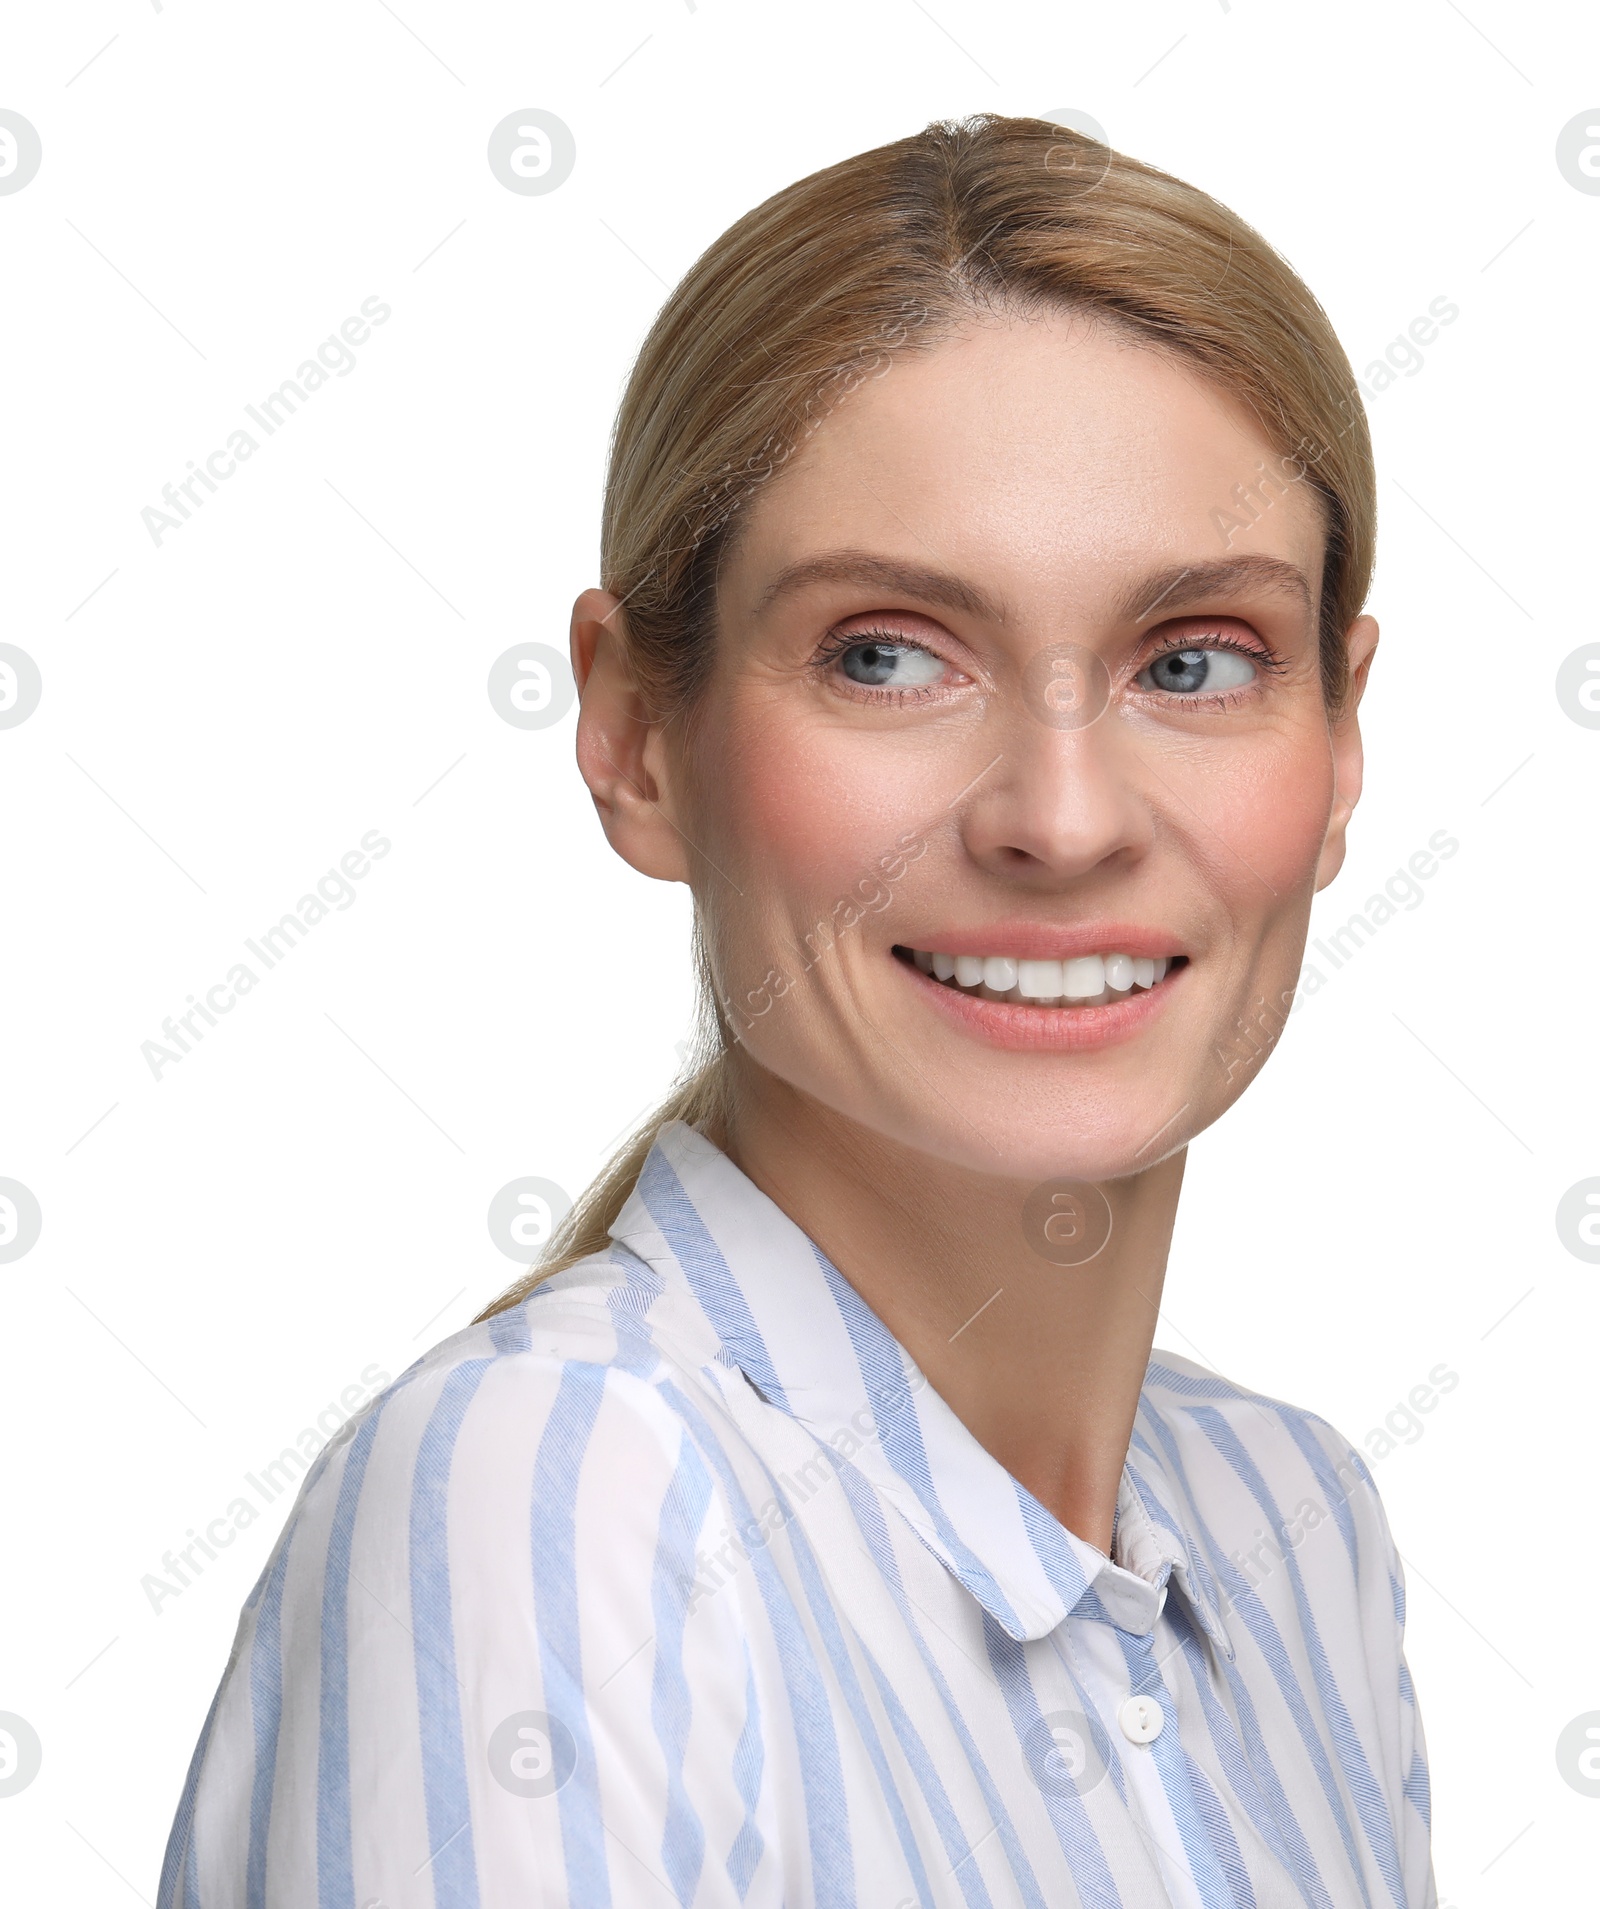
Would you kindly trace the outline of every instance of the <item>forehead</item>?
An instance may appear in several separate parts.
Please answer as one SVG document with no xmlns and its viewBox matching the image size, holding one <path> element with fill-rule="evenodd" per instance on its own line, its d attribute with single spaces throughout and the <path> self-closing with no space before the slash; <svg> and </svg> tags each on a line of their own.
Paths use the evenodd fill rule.
<svg viewBox="0 0 1600 1909">
<path fill-rule="evenodd" d="M 991 593 L 1018 607 L 1043 598 L 1084 611 L 1124 601 L 1127 579 L 1158 568 L 1259 552 L 1296 563 L 1319 589 L 1325 522 L 1320 497 L 1277 452 L 1243 404 L 1185 363 L 1082 314 L 1057 312 L 977 319 L 930 350 L 902 355 L 835 405 L 749 503 L 721 579 L 729 608 L 754 611 L 768 578 L 818 549 L 861 545 L 984 580 Z"/>
</svg>

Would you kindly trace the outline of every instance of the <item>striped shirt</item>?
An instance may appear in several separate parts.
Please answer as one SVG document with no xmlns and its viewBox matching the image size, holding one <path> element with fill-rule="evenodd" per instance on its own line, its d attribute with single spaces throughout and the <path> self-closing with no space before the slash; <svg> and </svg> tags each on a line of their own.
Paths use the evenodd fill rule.
<svg viewBox="0 0 1600 1909">
<path fill-rule="evenodd" d="M 607 1904 L 920 1909 L 920 1905 L 1214 1909 L 1430 1909 L 1429 1793 L 1421 1729 L 1404 1657 L 1401 1570 L 1367 1466 L 1325 1423 L 1158 1351 L 1150 1362 L 1121 1485 L 1112 1558 L 1068 1531 L 973 1438 L 859 1296 L 800 1229 L 696 1130 L 665 1128 L 605 1251 L 558 1275 L 522 1304 L 444 1341 L 375 1399 L 322 1452 L 245 1611 L 171 1831 L 159 1909 L 604 1909 Z"/>
</svg>

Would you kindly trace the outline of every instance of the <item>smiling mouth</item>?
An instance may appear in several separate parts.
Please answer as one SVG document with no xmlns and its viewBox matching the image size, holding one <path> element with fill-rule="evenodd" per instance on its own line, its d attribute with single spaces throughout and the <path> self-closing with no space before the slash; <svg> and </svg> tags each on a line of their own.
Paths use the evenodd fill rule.
<svg viewBox="0 0 1600 1909">
<path fill-rule="evenodd" d="M 896 946 L 893 955 L 953 991 L 986 1000 L 1033 1006 L 1071 1009 L 1109 1005 L 1160 986 L 1166 978 L 1186 965 L 1186 956 L 1136 957 L 1114 951 L 1090 954 L 1064 960 L 1019 959 L 1002 955 L 957 956 Z"/>
</svg>

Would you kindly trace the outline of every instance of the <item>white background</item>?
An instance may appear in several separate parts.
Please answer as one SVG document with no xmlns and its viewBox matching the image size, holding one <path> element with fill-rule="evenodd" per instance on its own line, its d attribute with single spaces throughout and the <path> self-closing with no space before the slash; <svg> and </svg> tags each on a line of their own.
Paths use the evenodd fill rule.
<svg viewBox="0 0 1600 1909">
<path fill-rule="evenodd" d="M 1374 1469 L 1409 1572 L 1409 1652 L 1431 1746 L 1440 1895 L 1460 1909 L 1586 1899 L 1600 1811 L 1557 1772 L 1559 1730 L 1599 1704 L 1593 1466 L 1600 1269 L 1563 1249 L 1553 1217 L 1562 1192 L 1600 1169 L 1593 1113 L 1594 802 L 1600 735 L 1564 714 L 1553 687 L 1561 659 L 1591 640 L 1597 198 L 1557 171 L 1556 134 L 1598 94 L 1595 24 L 1502 0 L 1089 7 L 899 0 L 523 7 L 416 0 L 243 5 L 108 0 L 11 19 L 0 98 L 41 132 L 39 176 L 0 204 L 5 360 L 5 639 L 38 661 L 45 695 L 31 719 L 0 734 L 5 1000 L 0 1166 L 42 1204 L 39 1244 L 0 1269 L 6 1472 L 0 1709 L 26 1717 L 45 1746 L 38 1780 L 0 1803 L 0 1884 L 14 1902 L 149 1902 L 185 1766 L 282 1505 L 155 1613 L 140 1582 L 371 1364 L 396 1374 L 516 1274 L 484 1223 L 492 1194 L 525 1173 L 577 1190 L 673 1075 L 692 1011 L 686 899 L 610 859 L 572 763 L 572 719 L 529 733 L 499 719 L 484 687 L 492 660 L 523 640 L 563 646 L 571 598 L 595 576 L 606 433 L 629 361 L 667 287 L 734 217 L 793 178 L 946 115 L 1088 111 L 1117 147 L 1208 189 L 1277 244 L 1325 303 L 1359 373 L 1441 295 L 1461 313 L 1370 406 L 1381 474 L 1380 655 L 1365 713 L 1370 773 L 1346 871 L 1316 909 L 1325 936 L 1442 828 L 1460 850 L 1299 1013 L 1254 1091 L 1193 1149 L 1159 1343 L 1324 1414 L 1358 1443 L 1442 1361 L 1460 1382 Z M 154 1079 L 140 1049 L 372 828 L 394 845 L 356 891 L 188 1056 Z M 393 313 L 324 389 L 159 548 L 139 517 L 372 295 Z M 559 114 L 576 135 L 577 168 L 553 194 L 514 196 L 486 166 L 489 129 L 528 105 Z"/>
</svg>

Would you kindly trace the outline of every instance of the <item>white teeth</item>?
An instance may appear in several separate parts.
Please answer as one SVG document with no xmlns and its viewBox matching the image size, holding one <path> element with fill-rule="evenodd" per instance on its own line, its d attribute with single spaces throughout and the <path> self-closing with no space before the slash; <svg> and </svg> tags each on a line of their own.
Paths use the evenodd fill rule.
<svg viewBox="0 0 1600 1909">
<path fill-rule="evenodd" d="M 1039 1001 L 1055 1001 L 1062 993 L 1062 962 L 1055 960 L 1022 960 L 1017 963 L 1017 985 L 1021 998 Z"/>
<path fill-rule="evenodd" d="M 989 999 L 1005 999 L 1021 1003 L 1097 1003 L 1127 995 L 1133 989 L 1149 989 L 1163 980 L 1171 965 L 1172 957 L 1136 957 L 1120 952 L 1086 955 L 1063 960 L 964 955 L 912 950 L 912 961 L 921 972 Z"/>
<path fill-rule="evenodd" d="M 1099 955 L 1088 955 L 1063 962 L 1063 995 L 1068 1000 L 1087 1000 L 1099 995 L 1106 986 L 1105 959 Z"/>
</svg>

